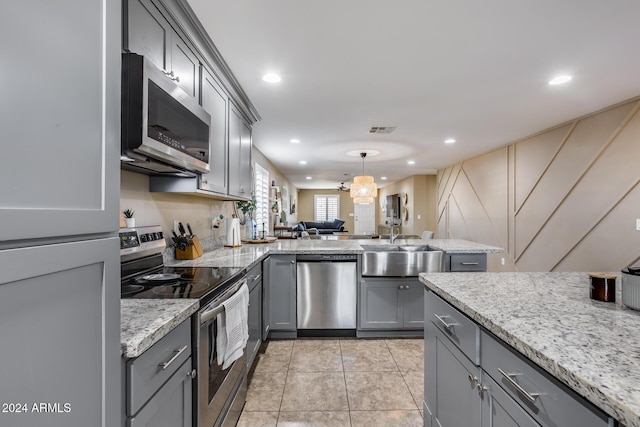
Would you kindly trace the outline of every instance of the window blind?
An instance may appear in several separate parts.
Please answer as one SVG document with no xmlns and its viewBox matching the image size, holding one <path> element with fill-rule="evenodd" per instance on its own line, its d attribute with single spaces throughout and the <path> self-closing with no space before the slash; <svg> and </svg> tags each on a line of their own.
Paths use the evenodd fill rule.
<svg viewBox="0 0 640 427">
<path fill-rule="evenodd" d="M 271 234 L 269 232 L 269 214 L 270 210 L 269 201 L 269 171 L 256 163 L 255 166 L 255 186 L 256 208 L 254 217 L 257 227 L 257 232 L 265 231 L 265 235 Z"/>
<path fill-rule="evenodd" d="M 339 210 L 340 202 L 339 195 L 314 195 L 314 211 L 315 221 L 332 221 L 339 218 L 340 214 Z"/>
</svg>

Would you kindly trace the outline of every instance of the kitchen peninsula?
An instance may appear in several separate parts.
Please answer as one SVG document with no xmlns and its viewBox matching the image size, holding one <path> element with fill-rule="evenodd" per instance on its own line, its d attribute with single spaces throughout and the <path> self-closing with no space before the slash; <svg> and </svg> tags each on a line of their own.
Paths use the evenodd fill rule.
<svg viewBox="0 0 640 427">
<path fill-rule="evenodd" d="M 554 420 L 555 415 L 570 416 L 572 410 L 566 405 L 559 405 L 554 415 L 553 405 L 564 400 L 564 394 L 542 387 L 543 383 L 558 390 L 569 388 L 575 394 L 578 410 L 588 407 L 592 423 L 579 425 L 609 425 L 603 412 L 628 427 L 640 427 L 640 369 L 637 364 L 640 351 L 640 313 L 626 308 L 621 303 L 620 282 L 617 283 L 617 303 L 602 302 L 589 299 L 589 279 L 587 273 L 559 273 L 479 273 L 471 275 L 448 273 L 420 274 L 420 280 L 426 287 L 427 300 L 439 311 L 449 311 L 450 316 L 442 324 L 428 308 L 425 314 L 431 330 L 425 336 L 425 355 L 430 353 L 429 346 L 448 347 L 448 354 L 460 354 L 459 360 L 472 372 L 479 372 L 478 377 L 469 376 L 469 381 L 476 380 L 479 394 L 473 386 L 474 399 L 492 400 L 479 397 L 496 389 L 507 397 L 526 420 L 525 425 L 569 425 Z M 429 409 L 425 413 L 426 425 L 431 425 L 429 411 L 433 414 L 434 424 L 440 409 L 447 418 L 447 408 L 439 408 L 437 379 L 428 372 L 434 368 L 430 359 L 425 365 L 425 403 Z M 479 331 L 468 338 L 478 345 L 469 352 L 461 344 L 449 345 L 449 337 L 460 335 L 469 326 Z M 523 370 L 507 368 L 509 358 L 523 360 Z M 499 363 L 503 367 L 500 373 L 495 369 Z M 483 402 L 481 413 L 484 420 L 485 407 Z M 531 395 L 525 396 L 518 386 Z M 582 398 L 594 405 L 587 405 Z"/>
</svg>

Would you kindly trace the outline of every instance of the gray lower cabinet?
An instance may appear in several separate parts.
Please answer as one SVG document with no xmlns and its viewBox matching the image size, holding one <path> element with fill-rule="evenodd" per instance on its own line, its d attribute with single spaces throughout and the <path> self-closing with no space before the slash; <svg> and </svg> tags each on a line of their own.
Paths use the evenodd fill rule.
<svg viewBox="0 0 640 427">
<path fill-rule="evenodd" d="M 170 23 L 151 0 L 126 0 L 124 33 L 123 46 L 125 50 L 143 55 L 153 62 L 175 80 L 177 84 L 191 96 L 197 99 L 199 98 L 200 68 L 200 62 L 192 50 L 182 39 L 174 29 Z"/>
<path fill-rule="evenodd" d="M 424 329 L 429 329 L 430 333 L 425 332 L 425 402 L 431 417 L 431 425 L 441 427 L 477 426 L 480 424 L 481 404 L 480 394 L 476 389 L 477 382 L 480 377 L 480 368 L 474 365 L 444 334 L 432 327 L 428 326 Z"/>
<path fill-rule="evenodd" d="M 488 332 L 480 328 L 477 324 L 432 292 L 425 291 L 425 418 L 425 425 L 442 427 L 457 426 L 501 427 L 508 426 L 530 427 L 545 426 L 552 427 L 574 425 L 593 427 L 603 427 L 614 425 L 611 418 Z"/>
<path fill-rule="evenodd" d="M 415 278 L 371 278 L 367 277 L 361 281 L 359 303 L 359 320 L 358 329 L 393 330 L 420 329 L 424 328 L 424 286 Z"/>
<path fill-rule="evenodd" d="M 280 332 L 294 332 L 285 336 L 294 335 L 297 329 L 296 302 L 296 266 L 295 255 L 272 255 L 263 262 L 265 294 L 265 303 L 268 307 L 268 317 L 267 321 L 270 328 L 270 333 L 272 337 Z"/>
<path fill-rule="evenodd" d="M 249 289 L 248 327 L 247 358 L 247 367 L 250 371 L 262 343 L 262 291 L 263 287 L 262 282 L 262 271 L 261 264 L 257 264 L 247 273 L 247 281 Z"/>
<path fill-rule="evenodd" d="M 458 253 L 444 253 L 444 270 L 450 272 L 487 272 L 487 253 L 466 253 L 462 254 Z"/>
<path fill-rule="evenodd" d="M 191 351 L 191 320 L 187 319 L 136 359 L 127 360 L 126 366 L 127 385 L 126 389 L 127 427 L 191 427 L 193 410 L 192 395 L 192 385 L 194 373 L 192 366 Z"/>
<path fill-rule="evenodd" d="M 540 425 L 512 398 L 489 376 L 483 371 L 481 384 L 482 390 L 482 420 L 481 427 L 539 427 Z"/>
</svg>

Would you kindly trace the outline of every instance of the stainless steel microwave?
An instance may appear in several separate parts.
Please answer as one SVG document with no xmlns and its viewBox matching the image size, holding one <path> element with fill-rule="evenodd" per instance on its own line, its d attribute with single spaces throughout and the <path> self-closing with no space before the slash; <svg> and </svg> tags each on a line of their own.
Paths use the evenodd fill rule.
<svg viewBox="0 0 640 427">
<path fill-rule="evenodd" d="M 211 121 L 210 115 L 168 76 L 143 56 L 130 53 L 123 53 L 122 61 L 121 164 L 123 168 L 149 174 L 160 175 L 194 176 L 199 173 L 209 173 L 209 140 Z"/>
</svg>

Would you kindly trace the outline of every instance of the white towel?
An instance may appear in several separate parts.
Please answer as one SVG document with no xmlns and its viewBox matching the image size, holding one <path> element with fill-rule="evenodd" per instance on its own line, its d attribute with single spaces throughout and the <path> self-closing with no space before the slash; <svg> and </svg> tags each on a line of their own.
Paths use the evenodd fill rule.
<svg viewBox="0 0 640 427">
<path fill-rule="evenodd" d="M 243 284 L 237 292 L 227 300 L 222 303 L 224 306 L 224 311 L 217 316 L 217 324 L 218 322 L 216 343 L 217 349 L 217 363 L 222 366 L 223 370 L 228 368 L 234 361 L 241 357 L 248 340 L 248 310 L 249 294 L 247 285 Z"/>
</svg>

